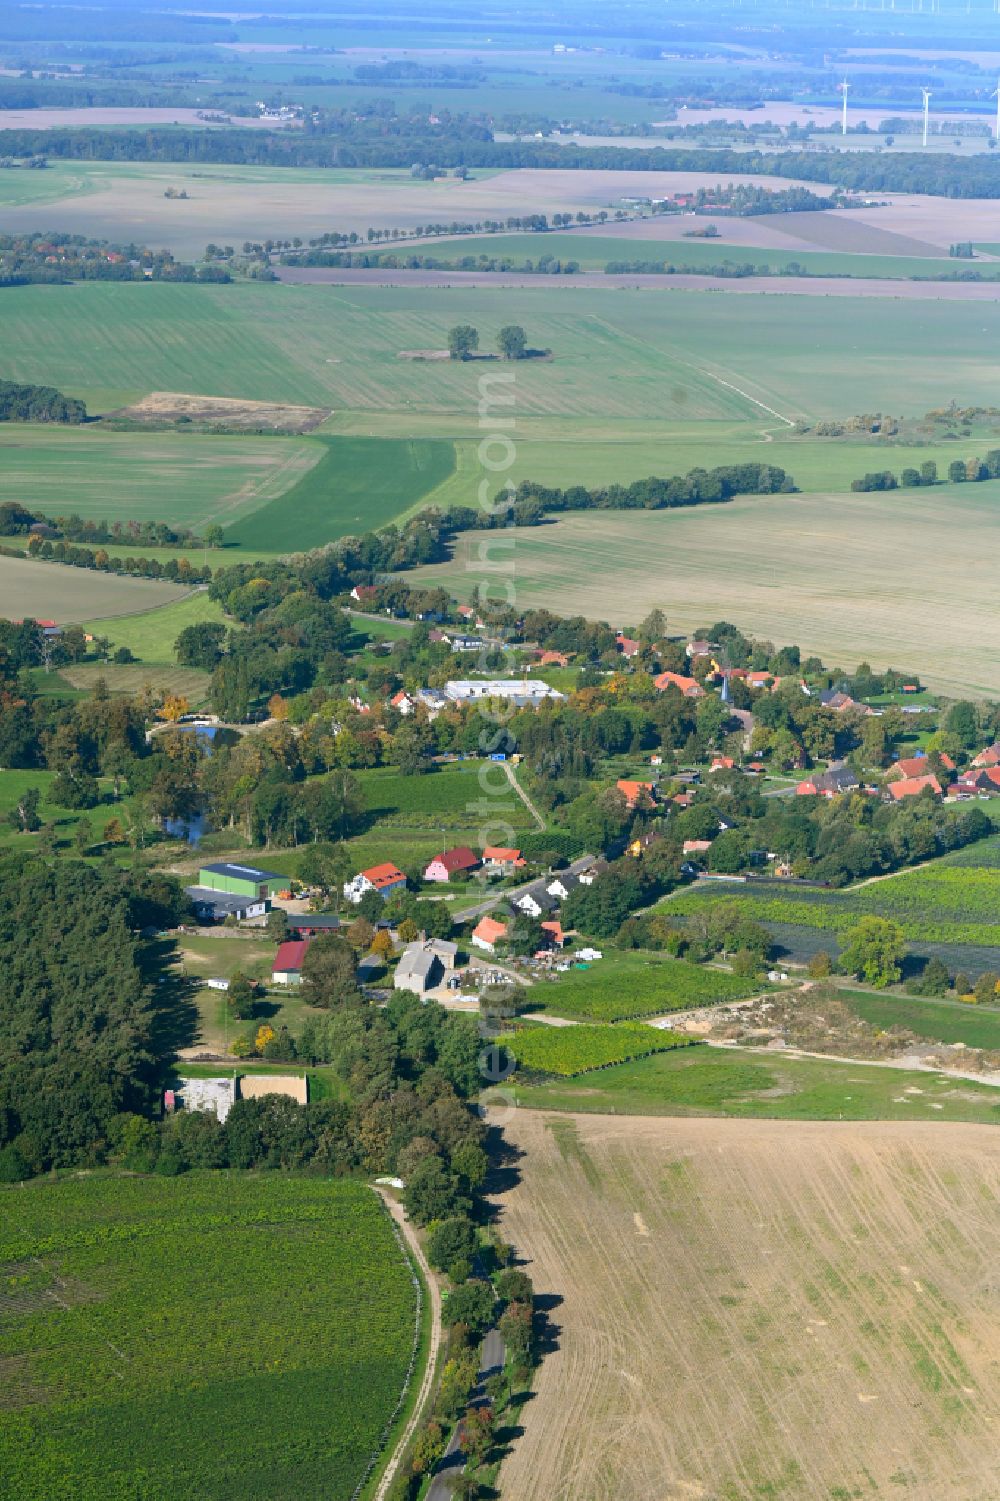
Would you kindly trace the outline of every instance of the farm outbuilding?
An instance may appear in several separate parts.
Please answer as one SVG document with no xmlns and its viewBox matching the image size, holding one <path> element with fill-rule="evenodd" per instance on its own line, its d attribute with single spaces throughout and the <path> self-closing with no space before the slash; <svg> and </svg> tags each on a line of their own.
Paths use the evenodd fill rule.
<svg viewBox="0 0 1000 1501">
<path fill-rule="evenodd" d="M 201 867 L 198 883 L 201 887 L 234 895 L 262 899 L 269 898 L 288 884 L 287 876 L 250 866 L 224 862 L 220 862 Z"/>
<path fill-rule="evenodd" d="M 308 937 L 284 942 L 279 946 L 272 969 L 272 983 L 288 986 L 299 986 L 302 981 L 302 964 L 311 941 Z"/>
</svg>

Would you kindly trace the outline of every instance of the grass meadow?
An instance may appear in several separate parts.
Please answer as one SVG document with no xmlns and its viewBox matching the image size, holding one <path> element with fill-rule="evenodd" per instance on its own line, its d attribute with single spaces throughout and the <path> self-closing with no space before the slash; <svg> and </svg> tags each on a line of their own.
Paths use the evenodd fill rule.
<svg viewBox="0 0 1000 1501">
<path fill-rule="evenodd" d="M 127 646 L 139 660 L 140 666 L 176 667 L 174 644 L 178 635 L 187 626 L 207 621 L 220 622 L 225 620 L 221 606 L 209 598 L 206 590 L 197 590 L 161 607 L 137 613 L 125 619 L 103 617 L 86 621 L 86 630 L 92 634 L 107 637 L 113 650 L 122 645 Z"/>
<path fill-rule="evenodd" d="M 711 1048 L 701 1044 L 674 1052 L 661 1053 L 603 1069 L 598 1076 L 570 1084 L 560 1081 L 512 1085 L 518 1107 L 601 1114 L 681 1116 L 695 1115 L 804 1121 L 935 1120 L 1000 1124 L 1000 1089 L 949 1076 L 864 1064 L 766 1055 L 739 1048 Z"/>
<path fill-rule="evenodd" d="M 139 1491 L 151 1501 L 198 1495 L 224 1499 L 285 1496 L 299 1491 L 349 1501 L 399 1399 L 414 1342 L 415 1291 L 384 1209 L 363 1184 L 286 1176 L 194 1173 L 178 1178 L 97 1176 L 0 1190 L 1 1355 L 5 1376 L 0 1418 L 0 1459 L 7 1501 L 131 1501 Z"/>
</svg>

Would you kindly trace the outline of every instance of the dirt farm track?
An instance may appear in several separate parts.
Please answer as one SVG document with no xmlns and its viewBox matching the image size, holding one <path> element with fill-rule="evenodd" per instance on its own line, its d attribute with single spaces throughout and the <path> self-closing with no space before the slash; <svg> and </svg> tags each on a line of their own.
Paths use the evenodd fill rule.
<svg viewBox="0 0 1000 1501">
<path fill-rule="evenodd" d="M 505 1136 L 522 1151 L 519 1183 L 500 1198 L 501 1232 L 518 1246 L 540 1297 L 548 1297 L 555 1348 L 545 1359 L 523 1416 L 524 1430 L 501 1471 L 501 1492 L 522 1501 L 840 1501 L 855 1497 L 939 1501 L 995 1501 L 1000 1492 L 1000 1278 L 996 1270 L 1000 1183 L 1000 1135 L 990 1127 L 650 1119 L 546 1114 L 520 1109 L 504 1125 Z"/>
</svg>

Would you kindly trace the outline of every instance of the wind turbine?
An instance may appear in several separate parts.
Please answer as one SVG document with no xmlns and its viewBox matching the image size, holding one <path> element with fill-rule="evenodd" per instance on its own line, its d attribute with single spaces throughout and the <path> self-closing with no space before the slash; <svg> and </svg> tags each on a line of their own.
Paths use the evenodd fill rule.
<svg viewBox="0 0 1000 1501">
<path fill-rule="evenodd" d="M 922 88 L 923 104 L 923 145 L 926 149 L 928 142 L 929 116 L 929 102 L 932 95 L 930 90 L 926 88 Z"/>
<path fill-rule="evenodd" d="M 996 139 L 1000 142 L 1000 80 L 998 80 L 998 88 L 991 97 L 997 98 L 997 114 L 995 132 Z"/>
<path fill-rule="evenodd" d="M 843 96 L 842 123 L 842 133 L 845 137 L 848 132 L 848 92 L 851 86 L 846 77 L 839 86 Z M 1000 116 L 1000 97 L 998 97 L 998 116 Z"/>
</svg>

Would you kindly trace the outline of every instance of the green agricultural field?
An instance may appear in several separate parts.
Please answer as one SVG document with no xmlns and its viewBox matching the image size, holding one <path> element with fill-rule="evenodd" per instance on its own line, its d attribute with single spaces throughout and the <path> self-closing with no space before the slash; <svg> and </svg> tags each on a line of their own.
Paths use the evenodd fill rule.
<svg viewBox="0 0 1000 1501">
<path fill-rule="evenodd" d="M 837 994 L 849 1007 L 852 1012 L 875 1027 L 885 1030 L 895 1027 L 906 1029 L 922 1039 L 943 1044 L 963 1044 L 968 1047 L 1000 1051 L 1000 1010 L 946 999 L 936 1000 L 898 995 L 880 995 L 869 992 L 838 990 Z"/>
<path fill-rule="evenodd" d="M 588 970 L 575 970 L 557 977 L 553 982 L 535 985 L 532 990 L 532 1004 L 554 1015 L 604 1022 L 651 1016 L 739 999 L 760 991 L 762 986 L 713 968 L 695 966 L 684 961 L 641 953 L 609 951 Z"/>
<path fill-rule="evenodd" d="M 419 248 L 420 252 L 448 261 L 466 256 L 511 257 L 518 266 L 545 256 L 578 262 L 581 271 L 603 271 L 609 262 L 647 262 L 664 263 L 698 271 L 725 264 L 748 265 L 769 274 L 807 274 L 812 276 L 905 279 L 938 278 L 956 270 L 954 262 L 943 253 L 940 258 L 833 251 L 779 250 L 739 244 L 740 221 L 726 220 L 719 238 L 642 239 L 589 233 L 565 233 L 493 235 L 440 241 Z M 982 262 L 975 268 L 986 281 L 1000 277 L 1000 266 Z"/>
<path fill-rule="evenodd" d="M 699 1045 L 606 1068 L 598 1075 L 571 1083 L 513 1084 L 512 1089 L 518 1107 L 603 1114 L 728 1116 L 790 1120 L 829 1120 L 969 1121 L 1000 1125 L 1000 1089 L 938 1074 L 824 1060 L 765 1057 L 746 1049 L 716 1049 Z"/>
<path fill-rule="evenodd" d="M 557 1027 L 541 1025 L 525 1029 L 505 1041 L 506 1048 L 517 1060 L 519 1066 L 531 1072 L 548 1073 L 563 1076 L 574 1076 L 641 1058 L 651 1054 L 691 1045 L 690 1040 L 640 1023 L 623 1023 L 618 1025 Z"/>
<path fill-rule="evenodd" d="M 516 417 L 539 420 L 531 436 L 586 436 L 593 441 L 635 432 L 637 425 L 726 419 L 767 425 L 886 408 L 916 416 L 952 397 L 961 403 L 990 403 L 995 395 L 990 351 L 1000 320 L 997 304 L 860 298 L 724 296 L 677 290 L 664 294 L 570 287 L 506 288 L 335 287 L 246 283 L 223 286 L 86 283 L 71 287 L 24 287 L 6 293 L 0 311 L 0 335 L 10 378 L 51 383 L 100 407 L 102 398 L 162 390 L 333 406 L 337 423 L 349 412 L 433 418 L 439 437 L 477 430 L 481 364 L 400 359 L 401 352 L 445 348 L 448 327 L 468 320 L 480 329 L 483 349 L 493 349 L 501 325 L 522 322 L 533 345 L 553 350 L 552 361 L 523 362 L 514 373 Z"/>
<path fill-rule="evenodd" d="M 330 437 L 312 441 L 325 447 L 321 460 L 290 489 L 251 515 L 244 515 L 227 529 L 227 539 L 245 551 L 298 551 L 321 545 L 343 535 L 358 535 L 399 519 L 448 479 L 454 468 L 454 449 L 451 443 L 424 439 L 396 440 L 349 437 Z"/>
<path fill-rule="evenodd" d="M 1 1358 L 5 1374 L 0 1419 L 0 1464 L 7 1501 L 132 1501 L 139 1492 L 150 1501 L 199 1495 L 216 1501 L 312 1494 L 349 1501 L 399 1401 L 415 1338 L 415 1290 L 384 1209 L 363 1184 L 284 1176 L 194 1173 L 176 1179 L 104 1176 L 0 1190 Z"/>
<path fill-rule="evenodd" d="M 914 942 L 994 947 L 1000 944 L 1000 869 L 948 865 L 941 863 L 836 892 L 780 887 L 746 887 L 737 895 L 695 887 L 665 899 L 660 905 L 665 912 L 683 917 L 708 901 L 726 903 L 761 922 L 799 925 L 841 935 L 866 914 L 892 918 L 900 924 L 907 939 Z"/>
<path fill-rule="evenodd" d="M 95 424 L 68 428 L 50 425 L 0 424 L 0 502 L 14 500 L 48 515 L 78 514 L 86 519 L 162 521 L 198 532 L 210 524 L 231 525 L 291 489 L 325 456 L 322 446 L 309 438 L 206 435 L 108 431 Z"/>
<path fill-rule="evenodd" d="M 544 606 L 563 614 L 584 613 L 619 625 L 634 624 L 654 606 L 663 608 L 673 631 L 697 630 L 710 621 L 735 618 L 743 629 L 778 643 L 792 642 L 847 670 L 860 661 L 918 671 L 925 682 L 952 695 L 995 695 L 1000 689 L 1000 635 L 990 559 L 1000 540 L 999 482 L 877 494 L 818 494 L 741 498 L 723 505 L 653 513 L 570 514 L 546 526 L 506 532 L 505 550 L 488 565 L 478 560 L 476 536 L 459 537 L 453 561 L 421 569 L 407 579 L 441 585 L 467 599 L 474 584 L 504 586 L 513 568 L 519 607 Z M 946 618 L 964 644 L 959 654 L 944 634 L 928 630 L 928 621 Z"/>
<path fill-rule="evenodd" d="M 112 649 L 127 645 L 143 666 L 152 664 L 175 667 L 174 643 L 182 630 L 187 626 L 205 621 L 224 621 L 225 617 L 220 605 L 210 599 L 205 590 L 197 590 L 174 602 L 155 609 L 149 609 L 125 619 L 93 619 L 86 623 L 86 630 L 92 634 L 108 637 Z"/>
</svg>

